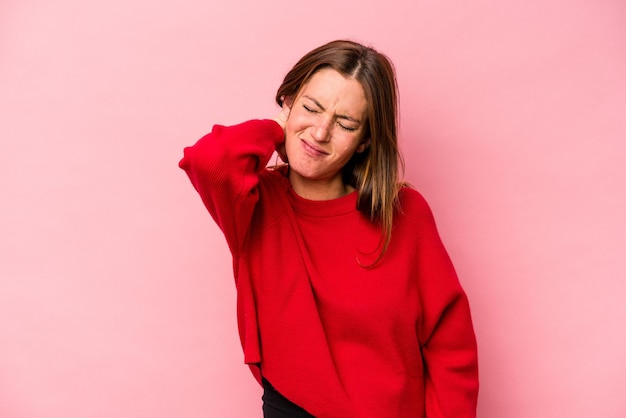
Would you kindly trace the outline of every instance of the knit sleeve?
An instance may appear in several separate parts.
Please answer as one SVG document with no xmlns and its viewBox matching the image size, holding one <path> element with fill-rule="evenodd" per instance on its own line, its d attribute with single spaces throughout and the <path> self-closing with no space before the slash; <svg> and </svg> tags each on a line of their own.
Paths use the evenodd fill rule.
<svg viewBox="0 0 626 418">
<path fill-rule="evenodd" d="M 418 334 L 424 363 L 425 377 L 426 418 L 474 418 L 476 414 L 478 387 L 477 345 L 473 328 L 468 300 L 460 284 L 450 259 L 442 243 L 435 225 L 433 215 L 425 201 L 423 201 L 420 230 L 420 240 L 418 260 L 419 269 L 420 295 L 422 307 L 422 319 L 418 327 Z"/>
<path fill-rule="evenodd" d="M 211 133 L 204 136 L 194 145 L 184 149 L 184 155 L 179 165 L 187 174 L 209 212 L 224 234 L 234 256 L 240 251 L 247 232 L 258 197 L 257 187 L 260 171 L 264 169 L 278 144 L 284 140 L 284 135 L 280 126 L 274 120 L 255 120 L 229 127 L 215 125 Z"/>
</svg>

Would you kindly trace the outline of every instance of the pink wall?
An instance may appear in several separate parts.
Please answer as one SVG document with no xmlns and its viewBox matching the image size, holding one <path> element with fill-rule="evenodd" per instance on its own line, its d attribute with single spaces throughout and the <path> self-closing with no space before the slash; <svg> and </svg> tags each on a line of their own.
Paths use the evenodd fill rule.
<svg viewBox="0 0 626 418">
<path fill-rule="evenodd" d="M 285 71 L 307 50 L 333 38 L 348 37 L 369 42 L 388 53 L 396 62 L 402 98 L 402 138 L 407 164 L 407 177 L 431 202 L 444 238 L 472 302 L 480 348 L 482 381 L 479 414 L 483 418 L 574 417 L 626 417 L 626 303 L 626 256 L 626 145 L 626 6 L 622 0 L 572 1 L 319 1 L 312 3 L 289 1 L 118 0 L 91 2 L 80 0 L 3 0 L 0 4 L 0 302 L 0 416 L 5 418 L 108 417 L 260 417 L 260 390 L 244 366 L 236 334 L 233 287 L 226 244 L 177 165 L 182 150 L 218 122 L 227 124 L 275 114 L 272 95 Z"/>
</svg>

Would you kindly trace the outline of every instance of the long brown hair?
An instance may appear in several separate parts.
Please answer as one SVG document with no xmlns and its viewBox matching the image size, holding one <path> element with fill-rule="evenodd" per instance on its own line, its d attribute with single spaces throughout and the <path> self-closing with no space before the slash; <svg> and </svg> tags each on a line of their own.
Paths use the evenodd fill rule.
<svg viewBox="0 0 626 418">
<path fill-rule="evenodd" d="M 353 78 L 359 82 L 364 90 L 368 104 L 368 123 L 364 138 L 370 137 L 371 145 L 363 153 L 355 153 L 342 172 L 344 182 L 354 187 L 358 192 L 357 209 L 366 215 L 371 221 L 379 224 L 383 232 L 382 249 L 377 258 L 369 267 L 375 265 L 385 253 L 391 238 L 394 211 L 398 205 L 399 181 L 399 169 L 404 167 L 398 148 L 397 139 L 398 112 L 397 107 L 397 84 L 393 65 L 387 57 L 374 49 L 352 41 L 338 40 L 323 45 L 313 50 L 300 59 L 285 77 L 276 94 L 276 101 L 281 107 L 285 98 L 295 98 L 300 90 L 316 72 L 323 68 L 332 68 L 344 76 Z"/>
</svg>

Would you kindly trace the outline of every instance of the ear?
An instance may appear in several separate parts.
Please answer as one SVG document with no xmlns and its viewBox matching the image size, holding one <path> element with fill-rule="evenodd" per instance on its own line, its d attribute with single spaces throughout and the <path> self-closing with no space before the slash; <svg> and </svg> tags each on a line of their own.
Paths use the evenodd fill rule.
<svg viewBox="0 0 626 418">
<path fill-rule="evenodd" d="M 371 138 L 368 137 L 361 141 L 361 142 L 358 146 L 355 152 L 357 153 L 361 153 L 365 151 L 371 144 Z"/>
</svg>

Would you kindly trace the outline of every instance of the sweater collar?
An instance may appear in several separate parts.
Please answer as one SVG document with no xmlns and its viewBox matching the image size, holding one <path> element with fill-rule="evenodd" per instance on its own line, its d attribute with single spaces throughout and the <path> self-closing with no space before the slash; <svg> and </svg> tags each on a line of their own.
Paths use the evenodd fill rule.
<svg viewBox="0 0 626 418">
<path fill-rule="evenodd" d="M 280 180 L 288 197 L 290 203 L 296 213 L 300 215 L 318 218 L 324 218 L 337 216 L 357 212 L 356 208 L 358 197 L 358 192 L 354 191 L 344 196 L 335 199 L 325 200 L 312 200 L 301 197 L 294 191 L 288 179 L 288 166 L 284 165 L 276 168 L 275 170 L 281 178 Z"/>
<path fill-rule="evenodd" d="M 300 196 L 289 186 L 288 193 L 289 201 L 297 214 L 313 217 L 321 218 L 330 217 L 352 213 L 356 211 L 356 207 L 358 195 L 357 191 L 352 192 L 344 196 L 335 199 L 325 200 L 312 200 L 306 199 Z"/>
</svg>

